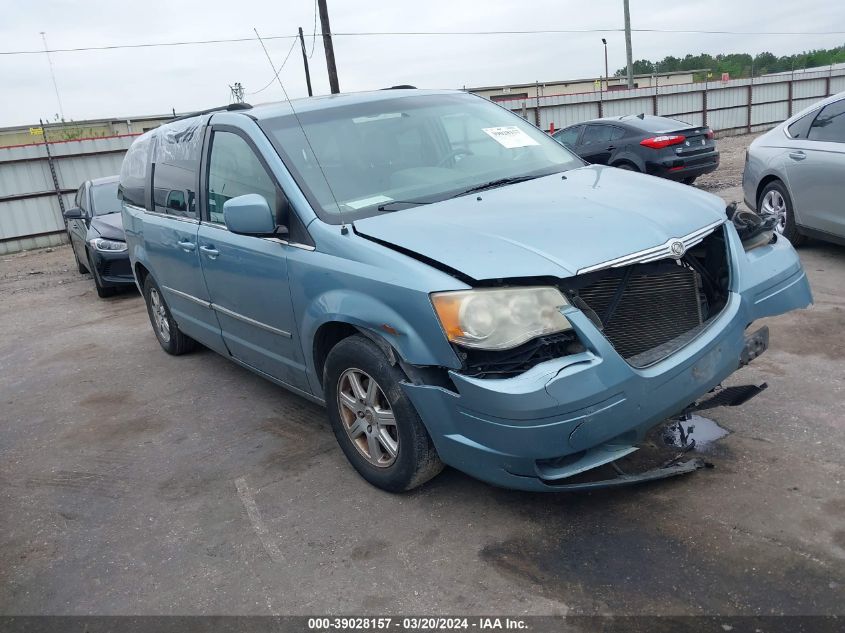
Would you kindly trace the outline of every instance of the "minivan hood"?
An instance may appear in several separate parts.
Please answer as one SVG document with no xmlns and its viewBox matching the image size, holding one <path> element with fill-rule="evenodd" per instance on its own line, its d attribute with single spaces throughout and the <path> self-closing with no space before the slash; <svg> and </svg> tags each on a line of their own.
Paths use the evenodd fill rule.
<svg viewBox="0 0 845 633">
<path fill-rule="evenodd" d="M 574 275 L 579 270 L 665 243 L 672 238 L 682 237 L 725 218 L 725 204 L 720 198 L 685 185 L 610 167 L 589 166 L 566 172 L 437 203 L 354 221 L 354 228 L 358 234 L 436 261 L 475 280 L 547 276 L 561 278 Z"/>
<path fill-rule="evenodd" d="M 125 241 L 125 235 L 122 222 L 122 213 L 111 213 L 106 215 L 94 216 L 91 220 L 91 226 L 104 238 Z"/>
</svg>

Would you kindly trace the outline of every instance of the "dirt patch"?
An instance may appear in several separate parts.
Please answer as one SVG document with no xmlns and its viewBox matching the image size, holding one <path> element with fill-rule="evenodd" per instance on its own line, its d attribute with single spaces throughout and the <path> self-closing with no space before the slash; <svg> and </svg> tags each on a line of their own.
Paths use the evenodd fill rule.
<svg viewBox="0 0 845 633">
<path fill-rule="evenodd" d="M 839 498 L 828 501 L 822 505 L 823 512 L 835 517 L 845 517 L 845 498 Z"/>
<path fill-rule="evenodd" d="M 777 332 L 776 340 L 778 349 L 797 355 L 812 355 L 834 360 L 840 360 L 845 358 L 845 339 L 841 336 L 831 336 L 831 332 L 845 332 L 845 310 L 837 306 L 818 306 L 801 312 L 799 321 L 800 333 L 797 334 L 791 326 L 788 332 Z"/>
<path fill-rule="evenodd" d="M 349 555 L 350 559 L 356 561 L 365 561 L 374 559 L 384 555 L 388 551 L 391 546 L 389 542 L 381 539 L 369 539 L 351 548 Z"/>
<path fill-rule="evenodd" d="M 587 598 L 586 604 L 597 602 L 615 614 L 649 612 L 732 615 L 747 614 L 769 615 L 787 614 L 834 613 L 841 611 L 841 595 L 833 588 L 845 582 L 842 570 L 824 569 L 795 556 L 788 556 L 773 546 L 764 549 L 760 543 L 716 541 L 705 532 L 689 534 L 679 538 L 654 526 L 640 513 L 637 517 L 601 516 L 576 512 L 576 516 L 544 527 L 534 536 L 520 535 L 483 547 L 479 557 L 500 573 L 522 584 L 528 583 L 545 597 L 572 604 L 575 596 Z M 700 591 L 701 587 L 719 587 L 716 591 Z"/>
<path fill-rule="evenodd" d="M 84 424 L 71 427 L 64 433 L 63 438 L 73 444 L 85 446 L 86 445 L 109 444 L 127 442 L 137 443 L 139 436 L 154 436 L 168 429 L 170 425 L 169 421 L 159 416 L 149 415 L 127 419 L 106 416 L 90 420 Z M 112 404 L 122 401 L 111 401 Z"/>
<path fill-rule="evenodd" d="M 80 404 L 84 406 L 88 406 L 96 408 L 102 405 L 106 405 L 115 406 L 119 404 L 124 405 L 132 401 L 132 393 L 127 390 L 120 390 L 116 391 L 99 392 L 86 397 L 81 400 Z"/>
</svg>

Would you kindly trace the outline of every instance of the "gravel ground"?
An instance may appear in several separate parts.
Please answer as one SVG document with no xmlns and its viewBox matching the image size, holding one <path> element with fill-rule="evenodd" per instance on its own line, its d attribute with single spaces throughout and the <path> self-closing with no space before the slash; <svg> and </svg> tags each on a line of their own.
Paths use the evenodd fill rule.
<svg viewBox="0 0 845 633">
<path fill-rule="evenodd" d="M 715 171 L 700 177 L 695 181 L 695 186 L 722 197 L 728 202 L 736 201 L 743 204 L 742 179 L 746 148 L 760 134 L 754 134 L 721 138 L 717 140 L 717 147 L 720 153 L 720 167 Z"/>
<path fill-rule="evenodd" d="M 353 472 L 338 449 L 320 408 L 284 391 L 206 350 L 174 359 L 159 350 L 140 297 L 132 290 L 107 300 L 98 300 L 89 276 L 76 274 L 69 247 L 0 258 L 0 573 L 0 614 L 449 614 L 845 614 L 845 425 L 842 414 L 845 311 L 845 248 L 814 243 L 799 251 L 817 298 L 813 308 L 769 320 L 771 350 L 731 378 L 731 384 L 767 381 L 771 388 L 744 406 L 706 412 L 729 433 L 702 453 L 715 467 L 676 479 L 628 489 L 580 494 L 536 495 L 496 489 L 449 470 L 412 494 L 390 495 L 370 487 Z M 723 164 L 716 174 L 700 179 L 700 186 L 728 198 L 739 185 L 745 137 L 719 140 Z"/>
</svg>

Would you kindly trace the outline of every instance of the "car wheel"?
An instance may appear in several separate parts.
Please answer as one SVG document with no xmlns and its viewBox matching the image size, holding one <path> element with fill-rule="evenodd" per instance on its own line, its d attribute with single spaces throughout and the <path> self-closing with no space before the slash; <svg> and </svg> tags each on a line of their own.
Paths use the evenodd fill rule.
<svg viewBox="0 0 845 633">
<path fill-rule="evenodd" d="M 75 248 L 71 245 L 72 250 L 74 257 L 75 262 L 77 266 L 78 271 L 80 274 L 84 274 L 88 272 L 88 271 L 85 267 L 80 261 L 76 252 Z"/>
<path fill-rule="evenodd" d="M 640 171 L 637 166 L 631 163 L 627 162 L 621 162 L 614 165 L 613 166 L 619 169 L 638 172 Z"/>
<path fill-rule="evenodd" d="M 152 276 L 148 275 L 144 284 L 144 297 L 146 302 L 148 314 L 154 331 L 159 342 L 164 351 L 172 355 L 180 355 L 193 350 L 197 346 L 196 342 L 181 331 L 173 318 L 162 293 Z"/>
<path fill-rule="evenodd" d="M 683 184 L 689 185 L 693 185 L 693 184 L 696 180 L 697 177 L 693 176 L 694 177 L 689 177 L 685 178 L 682 180 Z"/>
<path fill-rule="evenodd" d="M 781 181 L 776 180 L 767 184 L 761 193 L 758 202 L 758 213 L 765 217 L 775 216 L 778 221 L 775 227 L 776 231 L 788 239 L 794 246 L 798 246 L 806 242 L 806 237 L 800 234 L 795 224 L 792 200 L 786 188 Z"/>
<path fill-rule="evenodd" d="M 97 293 L 100 298 L 107 298 L 113 296 L 116 292 L 116 288 L 102 285 L 103 283 L 89 253 L 88 256 L 88 261 L 89 269 L 92 275 Z"/>
<path fill-rule="evenodd" d="M 385 355 L 373 342 L 361 335 L 354 335 L 339 342 L 330 352 L 327 358 L 323 376 L 328 415 L 335 435 L 346 457 L 362 477 L 375 486 L 391 492 L 410 490 L 426 482 L 444 469 L 431 439 L 412 403 L 401 388 L 400 382 L 405 379 L 404 373 L 396 366 L 391 364 Z"/>
</svg>

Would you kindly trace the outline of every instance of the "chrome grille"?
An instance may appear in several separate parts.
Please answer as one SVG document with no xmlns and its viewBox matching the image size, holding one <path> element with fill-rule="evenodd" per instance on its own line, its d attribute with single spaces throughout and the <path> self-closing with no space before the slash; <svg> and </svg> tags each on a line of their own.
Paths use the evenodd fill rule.
<svg viewBox="0 0 845 633">
<path fill-rule="evenodd" d="M 683 336 L 703 323 L 698 274 L 684 266 L 676 265 L 668 269 L 652 272 L 639 272 L 636 266 L 621 276 L 602 279 L 579 290 L 578 295 L 596 315 L 601 322 L 604 334 L 620 355 L 634 366 L 644 366 L 672 353 L 689 337 Z M 660 357 L 645 353 L 660 347 Z M 670 344 L 676 340 L 680 343 L 677 347 Z M 624 285 L 619 296 L 620 285 Z"/>
</svg>

